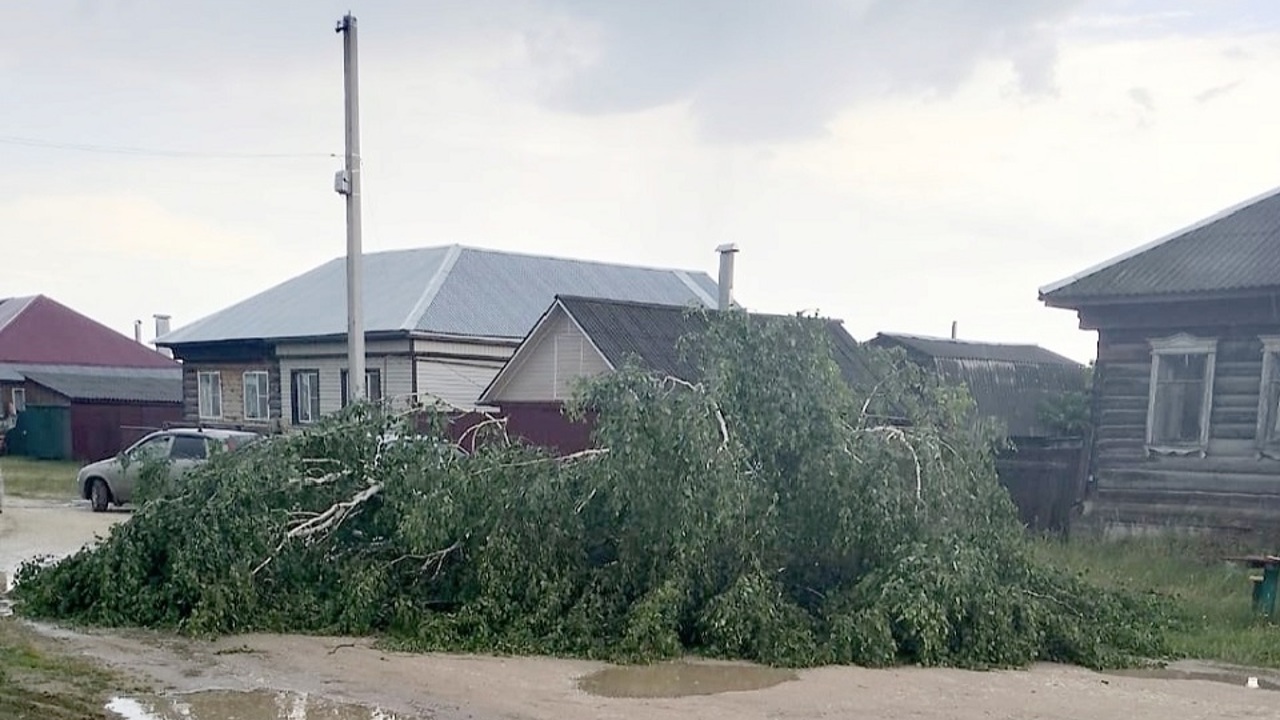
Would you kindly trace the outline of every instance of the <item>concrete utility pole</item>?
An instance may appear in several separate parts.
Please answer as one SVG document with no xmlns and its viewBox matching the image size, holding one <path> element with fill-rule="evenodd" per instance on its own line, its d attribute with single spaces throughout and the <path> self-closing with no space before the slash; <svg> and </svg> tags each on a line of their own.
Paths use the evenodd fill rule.
<svg viewBox="0 0 1280 720">
<path fill-rule="evenodd" d="M 363 271 L 361 225 L 361 199 L 358 94 L 357 23 L 355 17 L 348 13 L 338 23 L 336 32 L 344 33 L 345 125 L 345 168 L 335 180 L 335 190 L 346 197 L 347 241 L 346 272 L 347 282 L 348 397 L 354 402 L 366 398 L 365 341 L 362 301 Z"/>
</svg>

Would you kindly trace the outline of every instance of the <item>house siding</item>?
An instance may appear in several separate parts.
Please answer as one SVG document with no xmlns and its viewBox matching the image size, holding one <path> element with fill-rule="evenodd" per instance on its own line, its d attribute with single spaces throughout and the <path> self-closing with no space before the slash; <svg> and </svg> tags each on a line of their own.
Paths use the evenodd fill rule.
<svg viewBox="0 0 1280 720">
<path fill-rule="evenodd" d="M 1280 538 L 1280 462 L 1260 454 L 1256 438 L 1263 351 L 1259 336 L 1280 334 L 1280 323 L 1242 326 L 1212 325 L 1169 328 L 1100 328 L 1094 391 L 1095 438 L 1092 449 L 1092 484 L 1085 510 L 1093 525 L 1107 533 L 1122 534 L 1174 527 L 1221 533 L 1249 533 Z M 1210 416 L 1209 443 L 1204 457 L 1148 454 L 1145 446 L 1152 357 L 1150 340 L 1180 333 L 1218 339 Z"/>
<path fill-rule="evenodd" d="M 533 402 L 562 401 L 570 397 L 577 379 L 597 375 L 611 371 L 609 365 L 566 313 L 558 308 L 542 327 L 541 335 L 523 354 L 503 387 L 497 388 L 494 397 L 495 402 Z"/>
<path fill-rule="evenodd" d="M 422 402 L 428 403 L 435 397 L 456 409 L 467 410 L 475 409 L 480 395 L 501 369 L 503 365 L 503 360 L 487 360 L 433 358 L 416 360 L 417 395 Z"/>
</svg>

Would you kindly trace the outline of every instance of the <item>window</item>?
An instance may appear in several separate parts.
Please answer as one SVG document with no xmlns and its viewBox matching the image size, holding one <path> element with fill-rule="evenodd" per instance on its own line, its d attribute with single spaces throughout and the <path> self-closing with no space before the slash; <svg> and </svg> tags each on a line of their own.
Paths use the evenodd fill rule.
<svg viewBox="0 0 1280 720">
<path fill-rule="evenodd" d="M 164 459 L 168 457 L 170 445 L 173 439 L 171 435 L 158 435 L 145 439 L 131 449 L 128 453 L 130 460 L 134 462 L 144 462 Z"/>
<path fill-rule="evenodd" d="M 174 459 L 191 459 L 202 460 L 208 456 L 205 438 L 187 435 L 178 435 L 174 437 L 170 455 Z"/>
<path fill-rule="evenodd" d="M 1260 448 L 1276 450 L 1280 443 L 1280 337 L 1260 337 L 1263 347 L 1263 358 L 1256 439 Z"/>
<path fill-rule="evenodd" d="M 243 379 L 244 387 L 244 419 L 249 420 L 266 420 L 270 418 L 270 399 L 269 376 L 267 371 L 251 371 L 244 373 Z"/>
<path fill-rule="evenodd" d="M 1216 339 L 1201 339 L 1182 334 L 1170 338 L 1153 340 L 1146 439 L 1149 452 L 1181 454 L 1186 453 L 1205 454 L 1208 448 L 1216 353 Z"/>
<path fill-rule="evenodd" d="M 382 400 L 382 387 L 380 369 L 366 369 L 366 387 L 365 391 L 368 399 L 375 402 Z M 346 368 L 341 371 L 341 403 L 343 407 L 349 405 L 349 382 L 348 384 L 349 372 Z"/>
<path fill-rule="evenodd" d="M 199 392 L 198 399 L 198 414 L 201 419 L 220 419 L 222 415 L 221 373 L 215 371 L 198 373 Z"/>
<path fill-rule="evenodd" d="M 24 388 L 14 388 L 12 391 L 12 405 L 14 414 L 26 411 L 26 397 Z"/>
<path fill-rule="evenodd" d="M 320 403 L 319 370 L 294 370 L 292 374 L 292 393 L 293 423 L 299 425 L 312 424 L 320 418 Z"/>
</svg>

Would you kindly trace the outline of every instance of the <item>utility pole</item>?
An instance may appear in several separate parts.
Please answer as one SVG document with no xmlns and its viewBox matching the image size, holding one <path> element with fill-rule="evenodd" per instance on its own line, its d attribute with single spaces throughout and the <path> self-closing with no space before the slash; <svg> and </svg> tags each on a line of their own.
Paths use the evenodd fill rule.
<svg viewBox="0 0 1280 720">
<path fill-rule="evenodd" d="M 348 396 L 353 403 L 366 398 L 365 341 L 362 303 L 363 269 L 361 226 L 361 162 L 359 141 L 357 27 L 356 18 L 348 13 L 337 23 L 336 32 L 343 33 L 345 96 L 345 168 L 335 177 L 335 190 L 346 198 L 347 242 L 346 268 L 347 292 Z"/>
</svg>

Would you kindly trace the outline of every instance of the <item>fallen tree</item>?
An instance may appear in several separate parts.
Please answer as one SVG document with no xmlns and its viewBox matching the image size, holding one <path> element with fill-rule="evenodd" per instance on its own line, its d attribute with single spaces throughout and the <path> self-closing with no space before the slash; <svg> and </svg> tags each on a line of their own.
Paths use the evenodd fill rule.
<svg viewBox="0 0 1280 720">
<path fill-rule="evenodd" d="M 630 367 L 581 386 L 572 411 L 596 410 L 595 449 L 560 459 L 506 438 L 499 420 L 481 424 L 476 451 L 465 457 L 446 446 L 443 415 L 432 415 L 426 436 L 408 436 L 413 418 L 360 404 L 306 432 L 275 438 L 214 458 L 180 484 L 166 486 L 98 546 L 53 564 L 24 566 L 15 594 L 21 614 L 106 625 L 166 627 L 197 634 L 266 631 L 382 634 L 401 647 L 428 649 L 560 654 L 643 661 L 692 652 L 782 665 L 915 663 L 986 667 L 1055 660 L 1103 668 L 1166 655 L 1162 632 L 1171 616 L 1160 598 L 1107 592 L 1033 561 L 1011 503 L 994 476 L 991 435 L 976 418 L 969 395 L 886 351 L 866 351 L 874 374 L 856 388 L 842 381 L 820 321 L 808 318 L 762 321 L 737 313 L 716 313 L 706 333 L 686 340 L 697 378 L 658 377 Z"/>
</svg>

